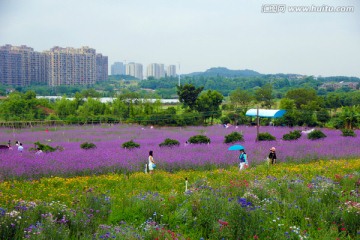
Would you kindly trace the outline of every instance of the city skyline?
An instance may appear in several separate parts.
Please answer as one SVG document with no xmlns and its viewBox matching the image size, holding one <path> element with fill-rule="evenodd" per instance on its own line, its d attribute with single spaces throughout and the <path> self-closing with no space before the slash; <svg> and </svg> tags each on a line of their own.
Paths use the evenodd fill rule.
<svg viewBox="0 0 360 240">
<path fill-rule="evenodd" d="M 60 2 L 52 0 L 5 0 L 0 2 L 0 45 L 12 44 L 17 46 L 24 45 L 31 46 L 35 51 L 42 52 L 55 46 L 79 48 L 83 46 L 89 46 L 109 57 L 109 65 L 115 62 L 137 62 L 147 66 L 152 63 L 171 63 L 180 67 L 179 74 L 203 71 L 213 67 L 225 67 L 231 69 L 251 69 L 264 74 L 289 73 L 319 76 L 360 76 L 359 64 L 360 57 L 360 2 L 355 0 L 331 1 L 320 0 L 316 2 L 305 0 L 289 0 L 285 4 L 273 4 L 267 0 L 261 1 L 230 0 L 221 2 L 216 0 L 174 1 L 156 0 L 150 1 L 136 0 L 132 1 L 66 0 Z M 303 11 L 290 12 L 290 6 L 315 6 L 316 13 Z M 349 6 L 353 10 L 348 12 L 329 12 L 329 9 L 338 6 Z M 270 13 L 279 5 L 284 8 L 276 13 Z"/>
<path fill-rule="evenodd" d="M 34 51 L 34 49 L 26 45 L 14 46 L 9 44 L 4 46 L 0 46 L 0 83 L 16 86 L 27 86 L 36 83 L 46 83 L 50 86 L 71 85 L 91 85 L 98 81 L 104 81 L 108 80 L 108 57 L 96 52 L 95 49 L 85 46 L 78 48 L 69 47 L 65 48 L 56 46 L 48 50 L 41 52 Z"/>
</svg>

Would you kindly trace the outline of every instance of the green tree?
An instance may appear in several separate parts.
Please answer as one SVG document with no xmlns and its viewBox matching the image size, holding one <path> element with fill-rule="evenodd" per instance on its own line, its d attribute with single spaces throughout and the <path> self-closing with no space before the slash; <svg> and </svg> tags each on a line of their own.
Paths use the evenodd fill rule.
<svg viewBox="0 0 360 240">
<path fill-rule="evenodd" d="M 127 118 L 128 116 L 128 107 L 127 102 L 119 98 L 116 98 L 112 103 L 111 107 L 112 113 L 115 116 L 119 118 Z"/>
<path fill-rule="evenodd" d="M 27 91 L 25 94 L 24 93 L 22 97 L 24 98 L 22 99 L 29 100 L 36 99 L 36 93 L 34 91 L 30 90 L 31 91 Z"/>
<path fill-rule="evenodd" d="M 61 99 L 56 101 L 55 104 L 55 111 L 57 115 L 58 116 L 62 119 L 63 119 L 71 115 L 76 115 L 77 106 L 76 99 L 75 99 L 72 101 L 65 98 L 67 97 L 63 96 Z"/>
<path fill-rule="evenodd" d="M 85 101 L 84 102 L 84 97 L 81 93 L 77 92 L 78 93 L 75 93 L 74 99 L 74 103 L 73 103 L 75 107 L 75 109 L 77 109 L 82 105 L 83 105 Z"/>
<path fill-rule="evenodd" d="M 201 87 L 197 88 L 193 85 L 191 84 L 187 84 L 183 85 L 177 86 L 177 92 L 179 99 L 179 100 L 183 105 L 184 108 L 187 108 L 187 106 L 190 110 L 191 111 L 195 110 L 196 106 L 196 102 L 198 98 L 199 95 L 204 88 L 205 87 Z"/>
<path fill-rule="evenodd" d="M 316 116 L 318 121 L 322 123 L 327 123 L 325 122 L 329 121 L 330 117 L 330 115 L 328 111 L 325 109 L 324 108 L 320 109 L 318 112 L 317 110 Z"/>
<path fill-rule="evenodd" d="M 247 111 L 253 99 L 253 98 L 252 94 L 248 91 L 237 88 L 237 89 L 231 92 L 230 95 L 230 100 L 233 105 L 235 105 L 235 107 L 240 107 L 244 108 L 244 111 Z"/>
<path fill-rule="evenodd" d="M 343 107 L 339 118 L 343 120 L 345 129 L 351 129 L 356 126 L 356 125 L 359 121 L 360 117 L 360 107 L 358 106 L 350 106 L 352 107 L 345 106 L 347 107 Z"/>
<path fill-rule="evenodd" d="M 84 98 L 88 98 L 90 97 L 94 98 L 98 98 L 101 97 L 101 94 L 94 89 L 92 88 L 88 89 L 84 89 L 81 93 Z"/>
<path fill-rule="evenodd" d="M 336 93 L 330 93 L 325 97 L 325 101 L 326 107 L 334 109 L 341 107 L 342 103 L 341 102 L 341 98 L 340 94 Z"/>
<path fill-rule="evenodd" d="M 82 106 L 79 107 L 78 112 L 79 116 L 83 115 L 87 117 L 92 117 L 100 115 L 103 115 L 105 112 L 106 107 L 105 104 L 100 101 L 100 100 L 92 98 L 89 97 Z"/>
<path fill-rule="evenodd" d="M 286 98 L 294 100 L 294 102 L 296 106 L 297 109 L 300 109 L 301 105 L 305 105 L 312 101 L 316 101 L 318 98 L 315 90 L 313 89 L 302 88 L 298 88 L 298 89 L 289 90 L 286 94 Z"/>
<path fill-rule="evenodd" d="M 26 106 L 26 101 L 22 98 L 22 94 L 18 92 L 14 92 L 10 94 L 9 94 L 8 98 L 3 101 L 0 106 L 1 117 L 5 120 L 8 121 L 15 120 L 22 120 L 24 119 L 24 115 L 27 111 Z"/>
<path fill-rule="evenodd" d="M 207 118 L 211 118 L 211 124 L 213 123 L 213 119 L 221 116 L 221 111 L 220 106 L 223 100 L 223 95 L 216 91 L 208 90 L 200 95 L 196 102 L 196 106 L 197 111 L 201 113 L 205 121 Z"/>
<path fill-rule="evenodd" d="M 273 89 L 272 84 L 268 83 L 266 84 L 260 88 L 256 89 L 255 94 L 255 98 L 261 105 L 263 107 L 271 108 L 271 107 L 273 104 L 273 97 L 272 93 Z"/>
<path fill-rule="evenodd" d="M 139 113 L 143 110 L 139 109 L 139 106 L 141 106 L 140 94 L 135 92 L 132 92 L 128 90 L 125 90 L 123 93 L 118 96 L 119 101 L 121 101 L 126 107 L 125 106 L 126 111 L 124 112 L 123 116 L 125 119 L 139 115 Z"/>
<path fill-rule="evenodd" d="M 25 93 L 14 92 L 9 94 L 8 98 L 4 100 L 0 105 L 0 118 L 9 121 L 25 120 L 29 120 L 44 119 L 45 117 L 45 113 L 42 107 L 40 106 L 43 101 L 36 98 L 36 95 L 34 91 L 29 91 Z"/>
<path fill-rule="evenodd" d="M 288 126 L 293 126 L 297 124 L 297 120 L 300 114 L 299 113 L 296 109 L 295 103 L 294 100 L 288 99 L 289 98 L 284 98 L 280 100 L 280 106 L 279 104 L 280 109 L 286 110 L 286 112 L 283 117 L 277 120 L 280 124 L 285 124 Z"/>
<path fill-rule="evenodd" d="M 316 119 L 314 107 L 312 104 L 307 104 L 309 105 L 302 105 L 300 110 L 300 113 L 297 119 L 299 125 L 315 126 L 316 124 Z"/>
</svg>

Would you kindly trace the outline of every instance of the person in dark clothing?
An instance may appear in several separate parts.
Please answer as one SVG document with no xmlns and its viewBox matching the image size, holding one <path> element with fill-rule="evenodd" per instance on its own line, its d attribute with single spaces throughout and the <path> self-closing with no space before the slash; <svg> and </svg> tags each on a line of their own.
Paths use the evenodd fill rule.
<svg viewBox="0 0 360 240">
<path fill-rule="evenodd" d="M 269 159 L 270 164 L 275 164 L 276 162 L 276 158 L 277 160 L 276 152 L 274 151 L 276 151 L 275 147 L 271 147 L 273 148 L 270 148 L 270 152 L 268 157 Z"/>
</svg>

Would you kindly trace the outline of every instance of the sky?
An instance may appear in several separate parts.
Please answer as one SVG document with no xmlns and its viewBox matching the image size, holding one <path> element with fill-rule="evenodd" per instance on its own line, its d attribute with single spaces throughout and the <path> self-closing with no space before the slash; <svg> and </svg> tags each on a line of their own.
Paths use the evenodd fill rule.
<svg viewBox="0 0 360 240">
<path fill-rule="evenodd" d="M 177 66 L 177 72 L 183 74 L 207 70 L 212 67 L 224 67 L 235 70 L 250 69 L 266 74 L 283 73 L 290 73 L 319 76 L 353 76 L 360 77 L 360 0 L 354 0 L 194 0 L 0 0 L 0 46 L 7 44 L 18 46 L 26 45 L 40 52 L 47 50 L 55 46 L 79 48 L 83 46 L 88 46 L 108 57 L 110 65 L 118 61 L 143 63 L 144 71 L 149 63 L 162 63 L 166 66 L 173 64 Z M 292 6 L 307 7 L 331 7 L 348 6 L 353 7 L 353 12 L 290 12 Z M 276 9 L 280 5 L 281 12 L 273 13 Z"/>
</svg>

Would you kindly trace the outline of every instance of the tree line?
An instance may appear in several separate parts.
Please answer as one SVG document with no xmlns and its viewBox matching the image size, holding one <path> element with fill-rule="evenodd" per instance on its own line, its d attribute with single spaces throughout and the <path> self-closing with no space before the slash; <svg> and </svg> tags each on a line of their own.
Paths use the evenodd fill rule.
<svg viewBox="0 0 360 240">
<path fill-rule="evenodd" d="M 267 83 L 251 91 L 240 88 L 231 91 L 227 97 L 217 90 L 207 89 L 203 86 L 198 87 L 191 83 L 187 83 L 176 87 L 176 94 L 181 104 L 173 106 L 165 106 L 158 100 L 154 102 L 148 100 L 153 97 L 129 91 L 117 95 L 113 102 L 104 103 L 100 101 L 98 92 L 93 89 L 76 92 L 72 100 L 63 97 L 55 101 L 50 101 L 46 99 L 37 99 L 34 90 L 23 93 L 15 91 L 11 93 L 4 99 L 0 101 L 0 121 L 33 121 L 37 120 L 60 121 L 71 124 L 78 123 L 84 124 L 98 122 L 109 123 L 126 122 L 137 123 L 145 125 L 170 125 L 177 126 L 207 124 L 211 124 L 215 122 L 238 124 L 251 124 L 252 119 L 244 115 L 249 108 L 259 107 L 269 109 L 274 108 L 287 110 L 284 117 L 275 120 L 269 119 L 262 120 L 262 124 L 267 124 L 271 121 L 275 125 L 298 126 L 323 126 L 339 128 L 358 128 L 360 124 L 360 97 L 359 90 L 343 93 L 330 93 L 326 95 L 319 95 L 317 91 L 309 87 L 293 88 L 284 93 L 280 99 L 276 94 L 273 83 Z"/>
<path fill-rule="evenodd" d="M 360 83 L 360 79 L 355 77 L 317 77 L 319 78 L 301 76 L 303 77 L 282 74 L 270 75 L 260 75 L 253 76 L 243 76 L 227 77 L 219 75 L 209 76 L 200 75 L 196 76 L 189 75 L 181 76 L 181 85 L 190 83 L 197 87 L 204 87 L 204 90 L 215 90 L 227 97 L 235 89 L 239 88 L 254 93 L 256 89 L 260 88 L 269 83 L 273 85 L 273 93 L 275 97 L 279 99 L 284 97 L 289 90 L 297 88 L 310 88 L 315 89 L 318 95 L 323 96 L 330 94 L 341 95 L 343 99 L 347 93 L 351 93 L 359 89 Z M 72 98 L 77 92 L 81 92 L 93 89 L 96 89 L 98 95 L 102 97 L 115 97 L 120 94 L 130 92 L 136 92 L 145 97 L 150 94 L 155 98 L 157 97 L 164 98 L 176 98 L 179 79 L 175 77 L 168 77 L 157 79 L 150 77 L 146 80 L 137 80 L 125 75 L 110 75 L 107 81 L 99 82 L 93 85 L 83 86 L 84 85 L 66 86 L 50 86 L 39 84 L 33 84 L 29 86 L 18 87 L 7 86 L 0 84 L 0 96 L 8 95 L 9 89 L 14 89 L 19 92 L 25 93 L 27 91 L 31 90 L 35 91 L 37 95 L 43 95 L 60 96 L 65 95 Z M 335 88 L 331 86 L 324 87 L 323 84 L 330 83 L 338 84 L 342 82 L 352 82 L 357 84 L 357 89 L 353 89 L 345 84 Z"/>
<path fill-rule="evenodd" d="M 360 79 L 352 77 L 330 77 L 318 78 L 316 79 L 312 76 L 293 79 L 287 77 L 286 75 L 279 74 L 277 75 L 266 75 L 242 77 L 232 77 L 214 76 L 210 77 L 200 76 L 181 76 L 181 84 L 186 84 L 190 83 L 197 87 L 204 87 L 205 90 L 215 90 L 226 96 L 228 96 L 235 89 L 239 88 L 254 93 L 258 89 L 269 83 L 271 83 L 273 87 L 273 93 L 276 98 L 282 98 L 290 90 L 296 88 L 311 88 L 316 90 L 318 95 L 323 96 L 332 93 L 346 93 L 355 91 L 347 86 L 343 86 L 338 89 L 335 89 L 331 87 L 325 88 L 321 87 L 325 83 L 353 82 L 358 83 L 356 90 L 359 90 L 360 84 Z M 178 78 L 166 78 L 158 79 L 151 78 L 139 82 L 140 88 L 152 89 L 164 98 L 171 97 L 171 95 L 176 95 L 176 87 L 178 84 Z"/>
</svg>

